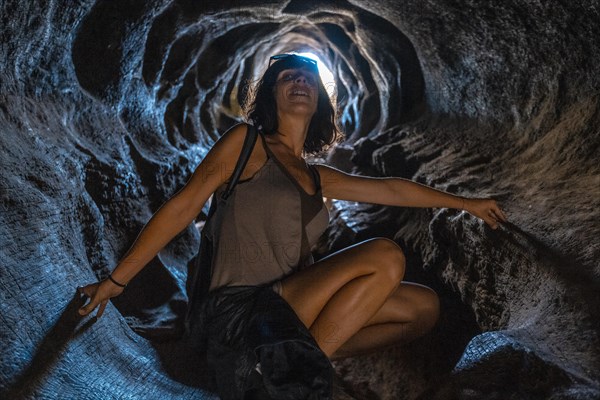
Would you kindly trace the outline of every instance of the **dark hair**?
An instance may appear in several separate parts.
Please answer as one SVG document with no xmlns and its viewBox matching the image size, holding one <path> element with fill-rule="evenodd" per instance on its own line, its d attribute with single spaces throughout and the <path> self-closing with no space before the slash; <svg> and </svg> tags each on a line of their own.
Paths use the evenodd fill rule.
<svg viewBox="0 0 600 400">
<path fill-rule="evenodd" d="M 261 126 L 264 134 L 274 134 L 278 128 L 276 100 L 274 94 L 274 89 L 278 75 L 282 70 L 293 68 L 306 68 L 307 64 L 301 56 L 290 56 L 274 62 L 265 72 L 261 78 L 249 87 L 242 109 L 248 123 L 252 123 L 256 126 Z M 315 154 L 327 149 L 331 145 L 341 140 L 343 136 L 337 124 L 337 115 L 321 79 L 317 79 L 318 83 L 318 96 L 317 109 L 311 120 L 304 146 L 304 152 L 308 154 Z M 311 68 L 316 71 L 318 78 L 318 70 L 316 66 Z"/>
</svg>

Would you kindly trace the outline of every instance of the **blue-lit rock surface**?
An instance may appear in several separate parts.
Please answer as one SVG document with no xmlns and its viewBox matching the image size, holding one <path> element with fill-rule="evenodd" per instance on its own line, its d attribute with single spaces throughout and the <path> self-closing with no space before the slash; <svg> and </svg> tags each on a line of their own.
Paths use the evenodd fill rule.
<svg viewBox="0 0 600 400">
<path fill-rule="evenodd" d="M 293 1 L 289 2 L 123 1 L 1 2 L 0 99 L 0 399 L 120 399 L 215 398 L 203 361 L 179 340 L 187 273 L 198 246 L 198 230 L 191 225 L 149 264 L 97 322 L 75 315 L 80 302 L 74 288 L 107 276 L 155 210 L 181 187 L 220 133 L 239 120 L 237 99 L 243 99 L 245 83 L 266 66 L 269 55 L 291 50 L 311 50 L 327 61 L 338 78 L 339 103 L 348 140 L 327 159 L 340 169 L 378 176 L 401 176 L 467 196 L 497 197 L 511 221 L 495 232 L 464 212 L 399 208 L 334 201 L 331 226 L 319 251 L 320 255 L 374 236 L 391 237 L 404 247 L 408 260 L 407 278 L 433 286 L 441 295 L 443 315 L 435 331 L 410 345 L 335 363 L 337 399 L 600 399 L 599 303 L 600 295 L 600 45 L 600 14 L 598 1 L 557 2 L 447 2 L 431 0 L 331 2 Z"/>
</svg>

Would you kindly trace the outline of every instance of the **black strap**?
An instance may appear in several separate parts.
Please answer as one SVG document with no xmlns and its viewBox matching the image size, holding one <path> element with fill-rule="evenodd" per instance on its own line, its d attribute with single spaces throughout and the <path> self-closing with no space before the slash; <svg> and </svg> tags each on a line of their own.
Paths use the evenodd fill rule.
<svg viewBox="0 0 600 400">
<path fill-rule="evenodd" d="M 312 164 L 307 164 L 308 167 L 313 177 L 314 181 L 316 185 L 316 189 L 317 191 L 321 190 L 321 186 L 320 175 L 316 167 Z"/>
<path fill-rule="evenodd" d="M 238 182 L 243 170 L 247 163 L 253 150 L 257 137 L 257 132 L 256 128 L 252 125 L 248 125 L 247 133 L 244 142 L 243 146 L 234 171 L 228 184 L 226 190 L 222 193 L 221 197 L 224 201 L 230 196 L 235 186 Z"/>
</svg>

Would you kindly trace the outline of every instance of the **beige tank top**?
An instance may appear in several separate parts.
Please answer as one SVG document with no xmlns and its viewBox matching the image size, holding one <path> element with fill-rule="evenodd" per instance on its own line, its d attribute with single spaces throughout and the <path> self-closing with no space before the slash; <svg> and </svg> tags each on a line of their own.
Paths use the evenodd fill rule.
<svg viewBox="0 0 600 400">
<path fill-rule="evenodd" d="M 256 285 L 274 282 L 313 262 L 311 250 L 328 225 L 329 213 L 323 201 L 318 171 L 315 166 L 309 164 L 309 168 L 315 180 L 317 190 L 314 195 L 309 195 L 272 153 L 265 141 L 264 136 L 259 134 L 268 157 L 266 162 L 252 178 L 239 182 L 230 197 L 225 201 L 219 197 L 227 185 L 223 185 L 215 192 L 214 201 L 218 201 L 216 212 L 204 227 L 208 238 L 212 242 L 213 260 L 210 290 L 223 286 Z"/>
</svg>

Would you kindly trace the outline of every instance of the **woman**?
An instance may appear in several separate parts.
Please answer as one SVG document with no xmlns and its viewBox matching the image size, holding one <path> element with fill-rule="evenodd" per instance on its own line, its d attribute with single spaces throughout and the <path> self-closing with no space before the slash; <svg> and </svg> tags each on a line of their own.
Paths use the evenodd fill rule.
<svg viewBox="0 0 600 400">
<path fill-rule="evenodd" d="M 469 199 L 452 195 L 401 178 L 372 178 L 348 174 L 328 166 L 307 164 L 303 155 L 317 152 L 339 139 L 334 111 L 313 60 L 296 55 L 285 54 L 272 57 L 267 70 L 250 95 L 245 108 L 247 119 L 256 122 L 260 134 L 232 197 L 227 204 L 218 204 L 214 220 L 205 227 L 214 241 L 210 291 L 213 301 L 200 315 L 218 315 L 228 303 L 237 312 L 269 287 L 267 302 L 275 304 L 278 299 L 295 314 L 288 324 L 302 325 L 292 335 L 302 336 L 305 328 L 323 354 L 332 359 L 360 354 L 411 340 L 424 334 L 435 325 L 439 313 L 438 296 L 426 286 L 403 282 L 405 262 L 402 250 L 391 240 L 379 238 L 364 241 L 313 263 L 310 249 L 327 226 L 328 216 L 322 197 L 405 207 L 442 207 L 462 209 L 482 219 L 494 229 L 507 219 L 493 199 Z M 120 294 L 127 283 L 178 233 L 192 222 L 212 193 L 222 191 L 238 159 L 248 126 L 240 123 L 220 138 L 201 163 L 183 189 L 161 207 L 144 228 L 130 250 L 113 271 L 109 279 L 83 287 L 79 291 L 92 299 L 80 310 L 80 315 L 87 315 L 99 305 L 97 317 L 101 316 L 109 299 Z M 236 329 L 242 322 L 229 315 L 214 332 L 232 338 L 227 329 Z M 247 314 L 248 318 L 256 318 L 256 308 Z M 263 355 L 249 362 L 270 359 Z M 226 352 L 217 357 L 223 362 L 227 357 Z M 247 373 L 245 369 L 242 378 L 246 386 Z M 263 373 L 260 362 L 255 369 Z M 269 306 L 261 310 L 268 314 Z"/>
</svg>

